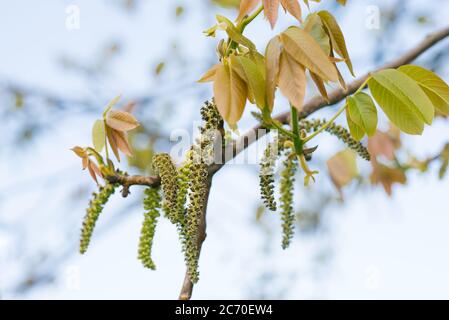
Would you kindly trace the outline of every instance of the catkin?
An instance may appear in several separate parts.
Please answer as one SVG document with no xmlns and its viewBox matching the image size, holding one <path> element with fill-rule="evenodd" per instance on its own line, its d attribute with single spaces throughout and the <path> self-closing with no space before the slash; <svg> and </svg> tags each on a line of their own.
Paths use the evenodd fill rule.
<svg viewBox="0 0 449 320">
<path fill-rule="evenodd" d="M 294 223 L 295 217 L 293 209 L 293 198 L 295 175 L 297 165 L 295 157 L 287 157 L 283 163 L 284 167 L 281 173 L 280 188 L 280 198 L 281 214 L 283 235 L 282 244 L 282 248 L 285 249 L 289 246 L 294 233 Z"/>
<path fill-rule="evenodd" d="M 86 214 L 83 221 L 80 240 L 80 253 L 83 254 L 87 251 L 96 223 L 105 205 L 109 199 L 112 194 L 114 193 L 117 186 L 116 184 L 112 184 L 107 182 L 105 185 L 100 187 L 98 193 L 93 192 L 93 199 L 89 202 L 89 206 L 86 210 Z"/>
<path fill-rule="evenodd" d="M 325 131 L 335 136 L 345 143 L 350 148 L 358 153 L 360 157 L 368 161 L 370 160 L 370 155 L 366 147 L 365 147 L 358 141 L 352 138 L 348 130 L 341 126 L 333 123 L 327 127 Z M 305 120 L 306 119 L 299 121 L 299 128 L 308 132 L 313 132 L 318 130 L 327 122 L 321 119 Z"/>
<path fill-rule="evenodd" d="M 153 166 L 156 172 L 160 176 L 164 197 L 162 207 L 166 216 L 172 223 L 176 224 L 178 212 L 177 207 L 177 193 L 178 189 L 177 172 L 176 168 L 169 155 L 165 153 L 161 153 L 153 156 Z"/>
<path fill-rule="evenodd" d="M 278 148 L 279 150 L 279 143 L 277 139 L 271 143 L 270 142 L 264 152 L 264 155 L 261 160 L 260 165 L 259 180 L 260 178 L 260 189 L 261 197 L 267 209 L 272 211 L 276 211 L 276 202 L 274 196 L 274 181 L 275 183 L 274 173 L 276 161 L 279 155 Z"/>
<path fill-rule="evenodd" d="M 157 269 L 151 255 L 154 236 L 157 223 L 160 214 L 159 212 L 161 199 L 159 191 L 159 188 L 148 188 L 144 192 L 145 196 L 143 203 L 145 211 L 143 224 L 142 225 L 141 232 L 138 249 L 138 258 L 142 263 L 144 267 L 154 270 Z"/>
</svg>

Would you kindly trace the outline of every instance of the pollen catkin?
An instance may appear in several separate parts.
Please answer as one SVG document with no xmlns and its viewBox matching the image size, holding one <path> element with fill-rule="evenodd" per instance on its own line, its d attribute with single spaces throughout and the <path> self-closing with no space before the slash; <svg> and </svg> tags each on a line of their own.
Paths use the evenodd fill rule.
<svg viewBox="0 0 449 320">
<path fill-rule="evenodd" d="M 294 233 L 294 224 L 295 216 L 293 210 L 293 198 L 295 175 L 297 165 L 295 157 L 287 157 L 283 163 L 284 167 L 281 173 L 280 188 L 280 198 L 281 214 L 283 234 L 282 244 L 282 248 L 285 249 L 289 246 Z"/>
<path fill-rule="evenodd" d="M 274 176 L 274 172 L 276 161 L 279 155 L 278 148 L 279 150 L 279 143 L 277 138 L 276 140 L 268 144 L 260 163 L 260 173 L 259 171 L 261 197 L 267 209 L 272 211 L 276 211 L 276 202 L 274 196 L 274 183 L 275 181 Z"/>
<path fill-rule="evenodd" d="M 178 210 L 177 209 L 177 192 L 178 188 L 177 177 L 177 172 L 176 168 L 169 155 L 165 153 L 161 153 L 153 156 L 153 166 L 156 172 L 160 176 L 164 197 L 162 207 L 166 216 L 174 225 L 177 221 Z"/>
<path fill-rule="evenodd" d="M 145 197 L 143 201 L 143 205 L 146 212 L 144 214 L 144 220 L 142 225 L 140 239 L 138 249 L 138 258 L 142 263 L 144 267 L 154 270 L 156 269 L 155 263 L 152 259 L 151 255 L 154 236 L 157 223 L 160 214 L 159 212 L 161 199 L 160 195 L 159 188 L 148 188 L 144 191 Z"/>
<path fill-rule="evenodd" d="M 211 130 L 215 130 L 223 127 L 224 123 L 223 119 L 220 114 L 218 110 L 214 101 L 213 100 L 211 101 L 206 101 L 202 107 L 201 110 L 201 115 L 204 122 L 204 124 L 201 130 L 201 133 L 204 133 L 204 131 Z"/>
<path fill-rule="evenodd" d="M 80 240 L 80 253 L 83 254 L 87 251 L 92 235 L 94 229 L 99 216 L 110 197 L 114 193 L 117 186 L 116 184 L 106 183 L 105 185 L 100 187 L 98 193 L 93 192 L 93 199 L 89 202 L 89 206 L 86 210 L 86 214 L 83 221 Z"/>
<path fill-rule="evenodd" d="M 358 141 L 352 138 L 348 130 L 341 126 L 333 123 L 327 127 L 325 131 L 335 136 L 345 143 L 350 148 L 358 153 L 360 157 L 368 161 L 370 160 L 370 155 L 366 147 L 365 147 Z M 299 128 L 308 132 L 313 132 L 318 130 L 327 122 L 323 119 L 304 120 L 299 121 Z"/>
<path fill-rule="evenodd" d="M 189 188 L 189 176 L 191 164 L 189 160 L 184 165 L 179 168 L 178 173 L 178 182 L 177 205 L 177 211 L 178 209 L 177 218 L 177 225 L 178 233 L 181 243 L 182 251 L 185 255 L 186 249 L 188 235 L 187 237 L 186 207 L 185 204 L 186 204 L 187 196 Z"/>
</svg>

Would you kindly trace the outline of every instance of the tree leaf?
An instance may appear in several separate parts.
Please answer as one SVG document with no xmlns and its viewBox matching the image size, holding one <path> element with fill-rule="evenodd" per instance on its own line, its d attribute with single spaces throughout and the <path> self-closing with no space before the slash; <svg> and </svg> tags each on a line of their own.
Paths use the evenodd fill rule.
<svg viewBox="0 0 449 320">
<path fill-rule="evenodd" d="M 336 68 L 317 42 L 305 31 L 297 27 L 291 27 L 281 34 L 281 40 L 285 49 L 289 54 L 292 57 L 299 63 L 317 75 L 325 81 L 338 81 L 338 74 Z"/>
<path fill-rule="evenodd" d="M 120 162 L 120 157 L 119 153 L 116 139 L 116 135 L 114 135 L 114 132 L 115 130 L 108 126 L 106 126 L 106 133 L 109 144 L 118 162 Z"/>
<path fill-rule="evenodd" d="M 320 93 L 327 102 L 329 102 L 329 99 L 327 91 L 323 80 L 315 74 L 314 73 L 309 71 L 312 79 L 318 89 Z"/>
<path fill-rule="evenodd" d="M 356 140 L 359 141 L 364 137 L 365 133 L 365 132 L 364 128 L 352 120 L 351 116 L 350 115 L 349 108 L 347 105 L 346 110 L 346 117 L 351 136 Z"/>
<path fill-rule="evenodd" d="M 112 107 L 116 105 L 121 98 L 121 95 L 119 95 L 117 96 L 109 102 L 107 106 L 106 106 L 104 111 L 103 113 L 103 117 L 106 117 L 106 115 L 112 108 Z"/>
<path fill-rule="evenodd" d="M 300 6 L 298 0 L 280 0 L 281 4 L 286 11 L 287 11 L 293 16 L 300 22 L 302 22 L 302 11 Z"/>
<path fill-rule="evenodd" d="M 396 168 L 391 168 L 377 162 L 372 162 L 373 166 L 373 171 L 371 175 L 371 180 L 372 184 L 382 184 L 386 193 L 391 197 L 392 191 L 392 187 L 394 183 L 405 184 L 406 182 L 406 177 L 405 173 L 401 170 Z"/>
<path fill-rule="evenodd" d="M 253 42 L 249 39 L 241 34 L 230 20 L 223 16 L 217 14 L 216 18 L 218 22 L 225 25 L 225 30 L 229 37 L 230 38 L 237 43 L 240 44 L 253 51 L 257 49 L 256 48 Z"/>
<path fill-rule="evenodd" d="M 354 76 L 354 73 L 352 63 L 348 53 L 344 36 L 340 27 L 335 19 L 332 14 L 327 11 L 322 11 L 318 12 L 318 14 L 327 31 L 329 36 L 332 43 L 333 48 L 338 55 L 344 59 L 352 75 Z"/>
<path fill-rule="evenodd" d="M 305 94 L 306 86 L 306 80 L 305 71 L 304 67 L 300 64 L 294 59 L 286 52 L 282 51 L 280 58 L 279 74 L 278 85 L 282 93 L 289 101 L 295 108 L 301 111 L 303 106 Z"/>
<path fill-rule="evenodd" d="M 352 180 L 358 176 L 358 170 L 356 160 L 356 153 L 349 149 L 344 150 L 339 152 L 327 161 L 327 165 L 330 176 L 333 182 L 339 191 L 343 187 L 349 184 Z"/>
<path fill-rule="evenodd" d="M 217 70 L 216 77 L 214 83 L 214 95 L 218 110 L 223 118 L 230 126 L 234 126 L 240 119 L 243 113 L 246 101 L 248 89 L 244 80 L 240 78 L 234 70 L 231 70 L 227 64 L 222 63 Z"/>
<path fill-rule="evenodd" d="M 245 17 L 245 16 L 255 9 L 258 4 L 259 4 L 261 0 L 241 0 L 240 5 L 239 14 L 237 19 L 235 20 L 240 21 Z"/>
<path fill-rule="evenodd" d="M 376 107 L 371 97 L 363 92 L 360 92 L 347 99 L 348 101 L 347 111 L 348 111 L 351 119 L 355 124 L 362 128 L 364 132 L 368 134 L 368 136 L 372 136 L 375 134 L 378 120 Z"/>
<path fill-rule="evenodd" d="M 106 124 L 112 128 L 116 130 L 123 131 L 128 131 L 133 129 L 139 126 L 139 123 L 135 117 L 131 114 L 127 112 L 119 110 L 111 110 L 107 113 L 106 120 Z"/>
<path fill-rule="evenodd" d="M 419 66 L 411 65 L 401 66 L 398 70 L 404 73 L 417 82 L 424 91 L 433 104 L 435 108 L 445 115 L 449 115 L 449 88 L 448 84 L 437 75 L 431 71 L 426 69 Z"/>
<path fill-rule="evenodd" d="M 326 55 L 330 54 L 331 49 L 329 36 L 324 29 L 321 19 L 316 13 L 311 13 L 313 14 L 309 14 L 305 22 L 304 29 L 307 32 L 311 35 L 324 51 Z"/>
<path fill-rule="evenodd" d="M 388 69 L 374 73 L 368 83 L 372 95 L 391 121 L 401 130 L 410 134 L 421 134 L 424 126 L 424 122 L 430 124 L 434 116 L 434 108 L 431 102 L 415 81 L 406 75 L 394 69 Z"/>
<path fill-rule="evenodd" d="M 234 70 L 243 70 L 243 77 L 241 76 L 247 83 L 248 90 L 254 98 L 256 105 L 263 109 L 266 103 L 265 100 L 265 80 L 261 71 L 254 61 L 248 58 L 243 56 L 232 56 L 230 60 L 231 62 L 231 68 Z M 234 69 L 235 65 L 239 65 L 239 68 Z"/>
<path fill-rule="evenodd" d="M 261 0 L 263 1 L 264 11 L 266 17 L 270 23 L 272 29 L 273 29 L 277 21 L 278 17 L 279 4 L 279 0 Z"/>
<path fill-rule="evenodd" d="M 105 129 L 104 120 L 96 120 L 93 126 L 92 131 L 92 139 L 93 145 L 95 150 L 100 153 L 104 147 L 105 143 L 106 136 Z"/>
<path fill-rule="evenodd" d="M 213 82 L 214 80 L 217 69 L 218 68 L 220 64 L 216 64 L 207 71 L 206 72 L 206 73 L 196 82 L 201 83 Z"/>
<path fill-rule="evenodd" d="M 78 157 L 83 158 L 87 157 L 87 153 L 86 153 L 85 149 L 78 146 L 76 146 L 70 149 L 71 150 L 78 156 Z"/>
<path fill-rule="evenodd" d="M 279 71 L 279 67 L 281 51 L 281 44 L 279 36 L 277 36 L 270 40 L 266 48 L 265 57 L 266 83 L 266 88 L 267 104 L 271 112 L 273 110 L 275 95 L 276 86 L 278 82 Z"/>
<path fill-rule="evenodd" d="M 395 155 L 397 147 L 398 147 L 396 142 L 387 132 L 377 131 L 376 134 L 368 139 L 368 148 L 369 152 L 373 160 L 379 156 L 383 156 L 387 159 L 391 161 L 395 160 Z"/>
<path fill-rule="evenodd" d="M 114 136 L 117 146 L 118 149 L 128 156 L 132 156 L 133 154 L 131 147 L 129 144 L 127 137 L 127 135 L 125 132 L 116 130 L 113 130 L 112 133 Z"/>
</svg>

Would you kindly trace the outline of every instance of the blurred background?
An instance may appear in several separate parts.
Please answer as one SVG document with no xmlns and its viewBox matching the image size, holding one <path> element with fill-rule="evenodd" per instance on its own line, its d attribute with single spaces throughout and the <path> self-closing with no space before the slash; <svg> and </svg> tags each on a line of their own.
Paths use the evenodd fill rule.
<svg viewBox="0 0 449 320">
<path fill-rule="evenodd" d="M 185 270 L 175 228 L 163 219 L 157 228 L 154 250 L 157 271 L 145 270 L 137 259 L 137 246 L 143 213 L 141 205 L 142 189 L 134 186 L 130 197 L 123 199 L 118 192 L 107 205 L 98 222 L 89 251 L 82 257 L 78 252 L 78 236 L 85 208 L 95 185 L 81 168 L 80 161 L 69 149 L 76 145 L 89 146 L 92 124 L 109 100 L 121 92 L 123 104 L 135 102 L 134 112 L 143 126 L 131 136 L 136 156 L 121 163 L 121 168 L 135 174 L 149 172 L 152 153 L 170 150 L 170 132 L 181 127 L 193 131 L 192 123 L 200 119 L 199 110 L 204 100 L 211 98 L 211 86 L 194 82 L 216 61 L 215 46 L 220 38 L 206 38 L 201 32 L 215 23 L 215 14 L 220 13 L 234 19 L 239 0 L 164 0 L 51 0 L 43 1 L 18 0 L 0 3 L 0 116 L 2 120 L 0 154 L 0 299 L 169 299 L 177 297 Z M 192 296 L 198 299 L 257 298 L 292 299 L 449 298 L 449 252 L 449 212 L 446 204 L 449 182 L 439 171 L 446 159 L 439 154 L 449 139 L 447 119 L 440 117 L 420 137 L 394 136 L 398 162 L 407 163 L 406 179 L 389 179 L 385 184 L 393 184 L 391 197 L 378 185 L 370 185 L 370 165 L 359 159 L 360 178 L 342 190 L 337 190 L 326 172 L 326 160 L 344 147 L 331 137 L 319 138 L 320 149 L 310 166 L 321 169 L 316 184 L 307 189 L 301 188 L 302 178 L 297 179 L 296 207 L 298 218 L 296 237 L 288 250 L 281 250 L 280 216 L 261 210 L 258 186 L 258 165 L 233 165 L 226 167 L 215 176 L 208 211 L 208 237 L 203 248 L 200 263 L 201 278 Z M 336 16 L 344 31 L 356 73 L 360 75 L 405 52 L 431 32 L 446 26 L 449 2 L 442 0 L 421 1 L 415 0 L 349 0 L 345 8 L 331 0 L 311 4 L 311 10 L 327 9 Z M 416 63 L 435 71 L 449 81 L 449 40 L 445 40 L 421 56 Z M 267 40 L 296 21 L 282 14 L 276 30 L 270 30 L 268 23 L 259 17 L 246 31 L 262 53 Z M 256 123 L 247 111 L 239 127 L 241 133 Z M 336 107 L 318 112 L 314 117 L 330 117 Z M 286 104 L 279 103 L 275 112 L 283 112 Z M 383 121 L 379 127 L 387 132 L 389 122 Z M 310 97 L 317 92 L 311 86 Z"/>
</svg>

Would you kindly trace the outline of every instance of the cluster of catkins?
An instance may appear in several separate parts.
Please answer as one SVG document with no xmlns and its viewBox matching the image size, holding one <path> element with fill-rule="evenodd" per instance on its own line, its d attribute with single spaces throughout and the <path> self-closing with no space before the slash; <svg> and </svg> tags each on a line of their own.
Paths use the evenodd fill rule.
<svg viewBox="0 0 449 320">
<path fill-rule="evenodd" d="M 280 173 L 280 205 L 283 235 L 282 244 L 282 248 L 285 249 L 289 246 L 294 233 L 294 228 L 295 216 L 293 206 L 293 198 L 295 175 L 296 170 L 298 166 L 297 158 L 290 150 L 285 148 L 286 137 L 280 134 L 273 142 L 269 143 L 265 150 L 260 163 L 260 171 L 259 175 L 260 181 L 260 193 L 265 206 L 269 211 L 277 211 L 277 204 L 275 198 L 275 169 L 277 160 L 282 156 L 284 156 L 282 171 Z M 337 137 L 350 148 L 357 152 L 363 159 L 370 161 L 370 155 L 367 149 L 359 142 L 351 137 L 350 133 L 344 127 L 334 124 L 330 124 L 326 129 L 327 132 Z M 299 123 L 299 129 L 308 133 L 316 131 L 324 125 L 327 121 L 318 119 L 316 120 L 301 120 Z M 310 160 L 310 155 L 307 155 L 306 160 Z"/>
<path fill-rule="evenodd" d="M 177 168 L 168 154 L 163 153 L 153 156 L 153 166 L 161 181 L 163 197 L 161 206 L 165 215 L 177 228 L 190 279 L 195 284 L 199 278 L 198 266 L 199 252 L 199 232 L 205 208 L 209 182 L 208 166 L 210 159 L 211 149 L 215 141 L 215 132 L 223 128 L 223 120 L 219 114 L 214 102 L 206 102 L 201 110 L 204 125 L 200 129 L 201 135 L 190 149 L 183 165 Z M 153 269 L 155 268 L 151 255 L 151 245 L 157 220 L 160 197 L 157 189 L 148 189 L 144 201 L 146 212 L 141 234 L 139 249 L 139 258 L 145 267 Z"/>
</svg>

